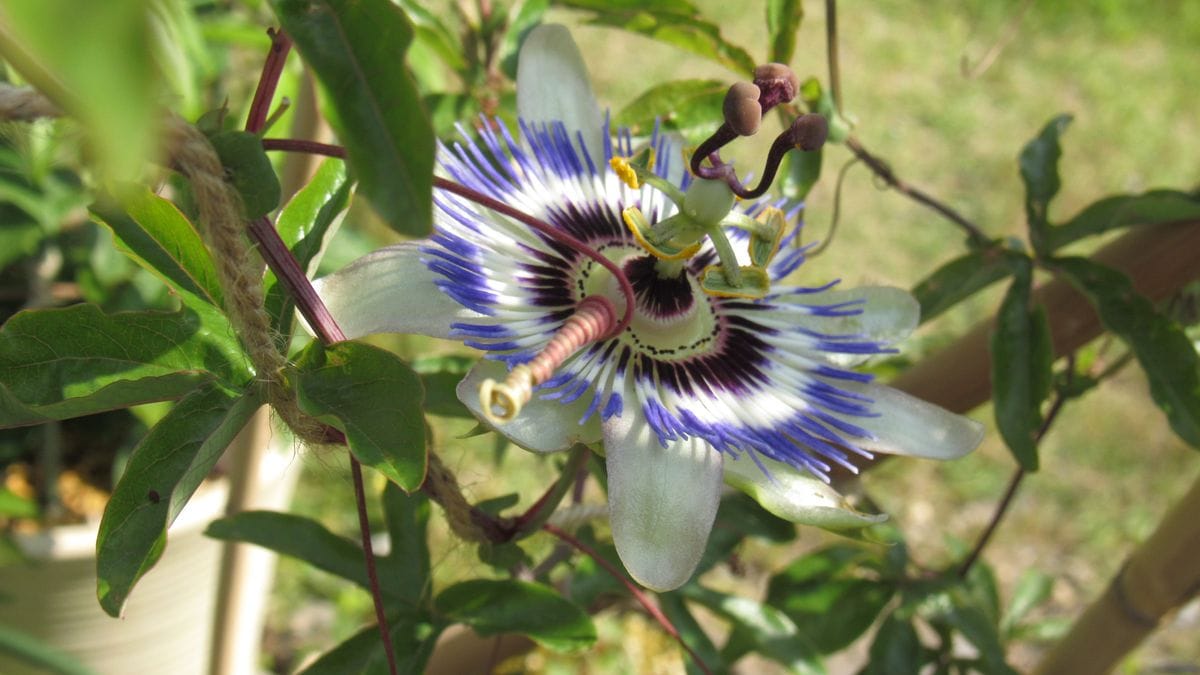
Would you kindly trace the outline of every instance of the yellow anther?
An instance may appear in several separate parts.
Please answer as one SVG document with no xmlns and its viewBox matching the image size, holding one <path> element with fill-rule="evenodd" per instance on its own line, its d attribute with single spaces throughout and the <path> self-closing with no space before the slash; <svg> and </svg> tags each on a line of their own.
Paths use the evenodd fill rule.
<svg viewBox="0 0 1200 675">
<path fill-rule="evenodd" d="M 615 155 L 610 161 L 610 165 L 620 180 L 633 189 L 639 189 L 640 185 L 637 175 L 627 159 Z"/>
<path fill-rule="evenodd" d="M 646 235 L 651 230 L 651 226 L 638 207 L 628 207 L 622 211 L 622 217 L 638 244 L 645 250 L 656 258 L 662 260 L 682 260 L 692 257 L 700 250 L 702 242 L 697 242 L 680 248 L 664 243 L 656 245 L 649 240 Z"/>
</svg>

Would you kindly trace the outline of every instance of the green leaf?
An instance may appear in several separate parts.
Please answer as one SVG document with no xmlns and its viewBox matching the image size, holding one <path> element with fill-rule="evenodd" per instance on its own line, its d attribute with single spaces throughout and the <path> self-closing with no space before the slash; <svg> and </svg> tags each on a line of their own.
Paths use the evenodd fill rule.
<svg viewBox="0 0 1200 675">
<path fill-rule="evenodd" d="M 178 402 L 150 432 L 133 452 L 105 510 L 97 537 L 97 586 L 100 605 L 111 616 L 118 617 L 134 585 L 159 559 L 167 542 L 167 530 L 200 484 L 208 475 L 228 445 L 263 402 L 258 388 L 236 394 L 216 384 L 208 384 Z"/>
<path fill-rule="evenodd" d="M 1195 448 L 1200 448 L 1200 360 L 1193 345 L 1179 325 L 1157 312 L 1149 300 L 1137 293 L 1127 277 L 1119 272 L 1082 258 L 1056 258 L 1051 263 L 1052 268 L 1066 276 L 1092 303 L 1105 326 L 1129 345 L 1148 377 L 1152 397 L 1159 408 L 1163 410 L 1176 434 Z"/>
<path fill-rule="evenodd" d="M 734 624 L 734 632 L 740 634 L 742 640 L 750 640 L 750 646 L 762 656 L 783 664 L 793 673 L 808 674 L 824 673 L 825 669 L 817 652 L 784 612 L 769 605 L 760 603 L 749 598 L 725 594 L 690 583 L 679 590 L 685 597 L 706 607 L 718 615 Z M 728 655 L 722 654 L 727 661 L 733 661 Z"/>
<path fill-rule="evenodd" d="M 429 233 L 432 221 L 432 181 L 434 154 L 434 135 L 413 80 L 403 64 L 406 51 L 413 38 L 413 29 L 403 11 L 389 0 L 271 0 L 278 17 L 325 90 L 330 120 L 347 151 L 348 161 L 359 181 L 363 192 L 381 216 L 394 230 L 417 237 Z"/>
<path fill-rule="evenodd" d="M 1047 239 L 1047 248 L 1052 251 L 1082 238 L 1133 225 L 1148 225 L 1200 219 L 1200 197 L 1194 194 L 1168 190 L 1156 190 L 1137 195 L 1120 195 L 1104 198 L 1086 207 L 1072 218 L 1058 226 L 1050 229 Z"/>
<path fill-rule="evenodd" d="M 868 664 L 862 675 L 889 675 L 897 673 L 918 673 L 921 669 L 923 648 L 912 624 L 898 617 L 894 613 L 888 615 L 881 624 L 870 646 Z"/>
<path fill-rule="evenodd" d="M 299 672 L 298 675 L 345 675 L 351 673 L 373 673 L 385 657 L 378 626 L 370 625 L 360 630 L 340 644 L 326 652 Z M 399 673 L 418 675 L 425 671 L 425 666 L 444 627 L 420 618 L 403 615 L 389 618 L 390 633 Z"/>
<path fill-rule="evenodd" d="M 123 193 L 120 205 L 110 197 L 101 200 L 91 206 L 92 214 L 113 232 L 119 248 L 142 267 L 155 274 L 180 295 L 185 304 L 194 308 L 201 302 L 218 307 L 222 307 L 222 293 L 213 261 L 198 231 L 173 203 L 154 194 L 144 187 L 129 186 Z"/>
<path fill-rule="evenodd" d="M 1018 581 L 1007 610 L 1001 621 L 1001 630 L 1004 635 L 1011 635 L 1029 612 L 1049 599 L 1052 591 L 1055 579 L 1048 574 L 1034 570 L 1030 570 L 1023 574 Z"/>
<path fill-rule="evenodd" d="M 1017 675 L 1017 671 L 1007 664 L 1002 643 L 997 632 L 997 627 L 979 608 L 966 604 L 960 604 L 949 608 L 932 619 L 936 623 L 952 627 L 979 650 L 979 661 L 987 673 L 997 673 L 1003 675 Z"/>
<path fill-rule="evenodd" d="M 725 40 L 718 26 L 702 18 L 694 6 L 682 0 L 560 0 L 559 5 L 590 12 L 589 23 L 618 28 L 655 39 L 716 62 L 744 76 L 752 74 L 756 65 L 754 59 L 743 49 Z"/>
<path fill-rule="evenodd" d="M 95 675 L 93 671 L 66 654 L 52 646 L 43 643 L 31 636 L 4 625 L 0 625 L 0 654 L 8 654 L 23 664 L 34 667 L 38 673 L 48 673 L 52 675 Z"/>
<path fill-rule="evenodd" d="M 359 544 L 333 533 L 314 520 L 292 514 L 267 511 L 246 511 L 214 521 L 205 531 L 206 535 L 220 540 L 241 542 L 263 547 L 276 553 L 301 560 L 313 568 L 329 573 L 356 584 L 365 589 L 371 588 L 366 573 L 363 550 Z M 386 595 L 393 596 L 400 590 L 397 583 L 403 580 L 381 577 L 381 588 Z"/>
<path fill-rule="evenodd" d="M 926 322 L 946 311 L 956 304 L 1011 273 L 1014 257 L 998 248 L 989 248 L 970 252 L 943 265 L 913 288 L 913 294 L 921 306 L 921 321 Z"/>
<path fill-rule="evenodd" d="M 823 147 L 813 151 L 805 152 L 797 150 L 789 151 L 785 157 L 785 165 L 782 184 L 782 195 L 792 202 L 803 202 L 820 177 L 823 160 Z"/>
<path fill-rule="evenodd" d="M 849 645 L 870 627 L 894 594 L 892 586 L 870 579 L 856 576 L 858 565 L 875 562 L 861 549 L 840 546 L 828 548 L 800 559 L 771 579 L 767 590 L 767 602 L 783 611 L 818 652 L 825 654 L 836 652 Z"/>
<path fill-rule="evenodd" d="M 418 376 L 399 358 L 387 351 L 358 342 L 343 342 L 327 347 L 315 342 L 298 357 L 294 381 L 301 410 L 345 432 L 352 453 L 360 462 L 377 470 L 409 492 L 418 488 L 424 480 L 426 468 L 426 430 L 421 404 L 423 394 Z"/>
<path fill-rule="evenodd" d="M 158 96 L 162 84 L 154 66 L 146 2 L 142 0 L 110 0 L 81 3 L 74 0 L 38 0 L 4 3 L 4 16 L 0 18 L 0 56 L 34 85 L 54 98 L 83 124 L 93 156 L 98 158 L 103 179 L 130 180 L 141 174 L 145 160 L 154 156 L 160 112 Z"/>
<path fill-rule="evenodd" d="M 1013 281 L 998 311 L 996 325 L 990 341 L 993 401 L 998 430 L 1021 467 L 1028 471 L 1037 471 L 1038 465 L 1037 432 L 1042 422 L 1041 405 L 1049 393 L 1052 379 L 1053 350 L 1048 322 L 1043 308 L 1031 305 L 1032 262 L 1026 259 L 1016 267 Z"/>
<path fill-rule="evenodd" d="M 528 636 L 544 646 L 556 650 L 575 650 L 591 646 L 596 640 L 595 628 L 590 617 L 581 608 L 561 596 L 553 589 L 545 585 L 513 580 L 474 579 L 456 584 L 442 591 L 435 600 L 435 607 L 438 612 L 458 622 L 467 624 L 483 637 L 507 633 L 520 633 Z"/>
<path fill-rule="evenodd" d="M 268 214 L 278 206 L 281 198 L 281 189 L 279 181 L 258 135 L 241 130 L 228 130 L 212 135 L 209 140 L 220 159 L 229 180 L 240 196 L 245 218 L 251 220 Z"/>
<path fill-rule="evenodd" d="M 431 593 L 430 556 L 428 541 L 428 524 L 431 510 L 429 500 L 421 493 L 406 495 L 393 483 L 388 481 L 383 492 L 383 504 L 390 541 L 390 550 L 388 555 L 379 559 L 379 568 L 383 577 L 396 582 L 388 585 L 396 589 L 398 598 L 404 602 L 415 605 L 419 604 Z"/>
<path fill-rule="evenodd" d="M 794 524 L 775 516 L 764 509 L 750 496 L 739 491 L 722 498 L 705 552 L 694 576 L 698 576 L 715 565 L 726 560 L 746 536 L 754 536 L 776 543 L 785 543 L 795 538 L 796 528 Z"/>
<path fill-rule="evenodd" d="M 688 654 L 683 655 L 684 662 L 688 675 L 696 675 L 707 672 L 715 675 L 728 672 L 715 645 L 696 620 L 687 607 L 682 595 L 678 593 L 664 593 L 658 595 L 660 609 L 678 632 L 681 640 L 693 651 L 706 667 L 701 669 Z"/>
<path fill-rule="evenodd" d="M 1049 225 L 1048 204 L 1061 187 L 1058 171 L 1058 162 L 1061 156 L 1060 137 L 1072 119 L 1070 115 L 1063 114 L 1051 119 L 1037 136 L 1024 146 L 1019 157 L 1020 174 L 1026 190 L 1025 203 L 1031 243 L 1035 251 L 1041 254 L 1050 252 L 1046 240 Z"/>
<path fill-rule="evenodd" d="M 767 24 L 770 40 L 769 61 L 789 64 L 793 57 L 796 45 L 796 36 L 803 18 L 803 7 L 800 0 L 769 0 L 767 4 Z"/>
<path fill-rule="evenodd" d="M 188 312 L 130 312 L 107 315 L 93 305 L 81 304 L 65 308 L 21 312 L 0 327 L 0 427 L 19 426 L 55 419 L 63 419 L 150 402 L 178 398 L 205 382 L 217 379 L 237 385 L 249 379 L 243 364 L 231 363 L 223 348 L 224 338 L 208 334 L 196 316 Z"/>
<path fill-rule="evenodd" d="M 288 246 L 302 269 L 307 269 L 316 258 L 332 225 L 347 207 L 352 183 L 348 180 L 344 162 L 339 159 L 331 158 L 323 162 L 309 183 L 294 196 L 281 211 L 276 223 L 276 229 L 284 243 Z M 265 283 L 267 289 L 265 301 L 266 312 L 275 320 L 275 327 L 282 336 L 290 336 L 294 307 L 291 297 L 272 272 L 268 271 Z"/>
<path fill-rule="evenodd" d="M 669 82 L 653 86 L 624 107 L 615 116 L 614 125 L 630 127 L 632 133 L 648 135 L 658 120 L 665 129 L 679 131 L 686 136 L 710 133 L 722 121 L 722 107 L 728 84 L 719 80 L 689 79 Z M 679 157 L 666 158 L 673 162 L 684 161 Z"/>
<path fill-rule="evenodd" d="M 420 377 L 425 393 L 423 406 L 426 413 L 435 415 L 470 419 L 474 419 L 474 415 L 458 398 L 456 391 L 457 386 L 478 359 L 451 355 L 447 356 L 422 357 L 415 360 L 412 365 L 413 369 Z"/>
<path fill-rule="evenodd" d="M 447 67 L 460 72 L 467 68 L 466 58 L 463 54 L 464 46 L 461 37 L 438 17 L 438 13 L 425 7 L 417 0 L 398 0 L 398 4 L 403 8 L 414 28 L 416 41 L 438 55 L 444 62 Z"/>
<path fill-rule="evenodd" d="M 843 117 L 836 105 L 831 92 L 823 87 L 818 79 L 813 76 L 801 83 L 799 98 L 803 101 L 810 111 L 822 115 L 828 121 L 829 127 L 828 142 L 833 143 L 843 143 L 849 135 L 852 127 L 851 123 Z"/>
<path fill-rule="evenodd" d="M 500 51 L 500 62 L 502 72 L 511 80 L 515 80 L 517 71 L 517 60 L 519 48 L 528 32 L 541 23 L 543 17 L 549 6 L 549 0 L 524 0 L 519 6 L 515 15 L 506 29 Z"/>
<path fill-rule="evenodd" d="M 37 504 L 33 501 L 24 497 L 20 496 L 6 488 L 0 486 L 0 518 L 32 518 L 37 516 L 38 512 Z"/>
<path fill-rule="evenodd" d="M 37 252 L 40 246 L 43 236 L 41 227 L 21 211 L 6 204 L 0 204 L 0 222 L 4 222 L 4 227 L 0 229 L 0 272 L 14 263 Z"/>
</svg>

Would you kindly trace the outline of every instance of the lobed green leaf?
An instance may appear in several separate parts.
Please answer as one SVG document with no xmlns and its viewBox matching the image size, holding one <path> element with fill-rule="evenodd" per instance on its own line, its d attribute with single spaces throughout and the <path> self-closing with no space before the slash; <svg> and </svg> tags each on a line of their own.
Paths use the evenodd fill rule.
<svg viewBox="0 0 1200 675">
<path fill-rule="evenodd" d="M 828 654 L 843 649 L 868 630 L 894 594 L 893 587 L 872 579 L 858 577 L 854 573 L 859 564 L 873 562 L 862 550 L 851 546 L 835 546 L 800 559 L 771 579 L 767 590 L 767 602 L 783 611 L 818 652 Z"/>
<path fill-rule="evenodd" d="M 1053 251 L 1082 238 L 1133 225 L 1148 225 L 1200 219 L 1200 195 L 1169 190 L 1156 190 L 1137 195 L 1120 195 L 1104 198 L 1088 206 L 1067 221 L 1049 230 L 1047 238 L 1047 248 Z"/>
<path fill-rule="evenodd" d="M 238 130 L 228 130 L 219 132 L 209 137 L 210 142 L 219 157 L 228 179 L 240 196 L 244 218 L 250 220 L 266 215 L 277 207 L 281 198 L 281 187 L 277 176 L 257 134 Z"/>
<path fill-rule="evenodd" d="M 707 672 L 716 675 L 730 672 L 725 666 L 719 652 L 711 639 L 699 624 L 688 608 L 681 594 L 677 593 L 664 593 L 658 595 L 660 609 L 678 632 L 681 641 L 694 651 L 705 667 L 703 669 L 688 656 L 684 656 L 685 669 L 689 675 L 696 675 Z"/>
<path fill-rule="evenodd" d="M 921 305 L 921 322 L 927 322 L 962 301 L 1011 273 L 1015 256 L 1008 254 L 997 248 L 989 248 L 970 252 L 943 265 L 915 286 L 911 292 Z"/>
<path fill-rule="evenodd" d="M 208 476 L 225 449 L 263 402 L 258 387 L 240 393 L 210 382 L 179 401 L 142 441 L 130 457 L 125 471 L 115 487 L 101 521 L 97 538 L 97 590 L 101 608 L 116 618 L 137 581 L 158 561 L 167 543 L 167 530 L 204 479 Z"/>
<path fill-rule="evenodd" d="M 426 468 L 426 428 L 421 406 L 423 395 L 419 377 L 402 361 L 390 352 L 358 342 L 344 342 L 325 347 L 316 341 L 298 357 L 293 380 L 301 410 L 345 432 L 351 452 L 360 462 L 379 471 L 407 491 L 416 490 L 424 480 Z"/>
<path fill-rule="evenodd" d="M 885 618 L 877 631 L 869 649 L 869 658 L 863 675 L 890 675 L 894 673 L 918 673 L 921 668 L 924 650 L 912 624 L 892 613 Z"/>
<path fill-rule="evenodd" d="M 420 377 L 425 394 L 423 404 L 426 413 L 441 416 L 474 419 L 474 414 L 457 398 L 456 387 L 478 360 L 470 357 L 448 355 L 416 358 L 412 365 L 413 369 Z"/>
<path fill-rule="evenodd" d="M 726 662 L 735 661 L 737 652 L 743 652 L 748 648 L 758 652 L 762 656 L 783 664 L 792 672 L 812 675 L 825 672 L 820 656 L 808 640 L 808 636 L 801 633 L 785 613 L 769 605 L 747 598 L 721 593 L 692 583 L 679 590 L 685 597 L 704 606 L 733 624 L 737 641 L 731 638 L 722 654 Z"/>
<path fill-rule="evenodd" d="M 195 309 L 202 303 L 222 307 L 222 293 L 212 258 L 196 228 L 173 203 L 156 195 L 143 186 L 130 186 L 122 192 L 121 203 L 109 196 L 91 205 L 92 214 L 113 232 L 119 248 L 139 265 L 159 277 L 180 297 L 184 304 Z"/>
<path fill-rule="evenodd" d="M 1042 422 L 1041 405 L 1049 393 L 1052 380 L 1053 350 L 1049 326 L 1044 309 L 1031 303 L 1032 261 L 1024 259 L 1015 266 L 1014 279 L 998 311 L 996 323 L 990 342 L 993 401 L 998 430 L 1021 467 L 1029 472 L 1038 469 L 1038 452 L 1036 435 Z"/>
<path fill-rule="evenodd" d="M 387 556 L 380 558 L 378 564 L 382 577 L 391 581 L 385 584 L 395 590 L 395 594 L 401 601 L 413 605 L 422 605 L 424 599 L 431 594 L 431 564 L 428 540 L 428 526 L 431 509 L 429 500 L 421 493 L 407 495 L 393 483 L 389 481 L 385 486 L 382 497 L 390 543 L 390 550 Z"/>
<path fill-rule="evenodd" d="M 653 86 L 616 113 L 614 120 L 614 125 L 629 127 L 634 134 L 648 134 L 659 121 L 665 129 L 676 130 L 688 137 L 711 133 L 722 120 L 722 107 L 728 84 L 718 80 L 698 79 L 689 79 L 669 82 Z M 674 162 L 683 161 L 679 156 L 659 159 Z"/>
<path fill-rule="evenodd" d="M 820 177 L 823 163 L 823 147 L 813 151 L 804 152 L 797 150 L 791 150 L 786 154 L 781 189 L 782 195 L 792 202 L 796 203 L 803 202 Z"/>
<path fill-rule="evenodd" d="M 276 229 L 284 243 L 288 246 L 302 269 L 310 268 L 319 255 L 326 237 L 333 225 L 348 206 L 352 182 L 348 179 L 343 160 L 331 158 L 322 163 L 312 178 L 282 209 L 276 222 Z M 290 336 L 294 314 L 294 304 L 290 295 L 279 283 L 273 271 L 268 271 L 265 282 L 266 288 L 265 307 L 281 336 Z"/>
<path fill-rule="evenodd" d="M 348 160 L 360 183 L 361 189 L 381 216 L 395 231 L 419 237 L 428 233 L 432 223 L 432 180 L 434 156 L 434 136 L 415 84 L 404 65 L 405 53 L 413 39 L 413 28 L 402 9 L 388 0 L 271 0 L 277 16 L 322 85 L 326 95 L 327 114 L 347 152 Z"/>
<path fill-rule="evenodd" d="M 1061 156 L 1060 137 L 1072 119 L 1070 115 L 1063 114 L 1056 117 L 1046 124 L 1038 135 L 1024 146 L 1019 156 L 1019 170 L 1026 191 L 1025 202 L 1031 244 L 1036 252 L 1045 253 L 1049 251 L 1046 240 L 1049 227 L 1048 212 L 1049 201 L 1058 193 L 1061 186 L 1058 170 L 1058 162 Z"/>
<path fill-rule="evenodd" d="M 546 647 L 557 650 L 574 650 L 588 647 L 596 641 L 595 626 L 586 612 L 548 586 L 515 580 L 473 579 L 453 585 L 439 593 L 435 600 L 436 611 L 456 621 L 467 624 L 483 637 L 511 632 L 524 634 Z"/>
<path fill-rule="evenodd" d="M 200 385 L 217 380 L 236 386 L 251 378 L 244 363 L 231 361 L 227 350 L 230 337 L 209 333 L 194 312 L 130 312 L 108 315 L 93 305 L 82 304 L 64 308 L 19 312 L 0 328 L 0 427 L 29 425 L 52 419 L 65 419 L 149 402 L 176 399 Z"/>
<path fill-rule="evenodd" d="M 212 522 L 205 531 L 206 535 L 220 540 L 241 542 L 263 547 L 276 553 L 298 559 L 316 569 L 332 574 L 366 589 L 370 588 L 365 568 L 364 551 L 358 543 L 335 534 L 314 520 L 293 514 L 267 511 L 245 511 Z M 395 596 L 400 579 L 381 579 L 381 589 L 386 595 Z"/>
<path fill-rule="evenodd" d="M 1124 340 L 1132 349 L 1148 378 L 1152 397 L 1166 415 L 1175 433 L 1195 448 L 1200 448 L 1200 361 L 1195 348 L 1180 326 L 1156 311 L 1151 302 L 1136 292 L 1128 278 L 1119 272 L 1083 258 L 1056 258 L 1051 261 L 1051 268 L 1063 275 L 1086 296 L 1095 308 L 1104 326 Z"/>
<path fill-rule="evenodd" d="M 574 9 L 590 12 L 589 21 L 594 24 L 610 26 L 646 36 L 714 61 L 744 76 L 752 74 L 756 65 L 755 61 L 744 49 L 729 42 L 722 36 L 718 26 L 702 18 L 697 8 L 685 0 L 559 0 L 559 4 Z"/>
<path fill-rule="evenodd" d="M 387 673 L 379 626 L 371 625 L 363 628 L 307 665 L 298 675 L 344 675 L 348 673 Z M 408 675 L 419 675 L 425 671 L 425 666 L 444 627 L 417 616 L 401 615 L 389 617 L 388 622 L 398 672 Z"/>
<path fill-rule="evenodd" d="M 1000 626 L 1003 634 L 1011 635 L 1030 612 L 1050 598 L 1055 580 L 1053 576 L 1036 570 L 1029 570 L 1020 577 L 1014 590 L 1007 610 L 1002 618 Z"/>
<path fill-rule="evenodd" d="M 767 4 L 767 25 L 770 38 L 769 61 L 789 64 L 794 54 L 796 45 L 796 36 L 804 15 L 802 3 L 798 0 L 769 0 Z"/>
</svg>

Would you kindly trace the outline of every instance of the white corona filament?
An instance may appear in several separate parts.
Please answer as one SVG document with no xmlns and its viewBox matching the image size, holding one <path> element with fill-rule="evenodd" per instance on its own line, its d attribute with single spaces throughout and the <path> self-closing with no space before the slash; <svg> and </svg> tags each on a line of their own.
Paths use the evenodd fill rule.
<svg viewBox="0 0 1200 675">
<path fill-rule="evenodd" d="M 531 398 L 534 386 L 546 381 L 563 362 L 584 347 L 607 336 L 617 324 L 616 312 L 611 301 L 602 296 L 594 295 L 583 299 L 577 306 L 575 313 L 569 317 L 541 351 L 530 362 L 514 367 L 502 384 L 488 378 L 480 385 L 480 402 L 485 416 L 490 423 L 498 425 L 512 421 Z"/>
</svg>

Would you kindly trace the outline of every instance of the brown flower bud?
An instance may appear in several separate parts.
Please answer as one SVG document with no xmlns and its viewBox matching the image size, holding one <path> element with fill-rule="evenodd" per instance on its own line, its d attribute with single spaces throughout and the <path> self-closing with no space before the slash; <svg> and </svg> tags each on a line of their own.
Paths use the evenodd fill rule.
<svg viewBox="0 0 1200 675">
<path fill-rule="evenodd" d="M 781 103 L 789 102 L 794 99 L 799 90 L 799 79 L 788 66 L 780 63 L 768 63 L 756 67 L 754 75 L 754 83 L 762 91 L 759 100 L 764 113 L 771 108 Z"/>
<path fill-rule="evenodd" d="M 761 122 L 762 114 L 762 108 L 759 102 L 760 88 L 748 82 L 737 82 L 730 87 L 724 99 L 723 108 L 724 119 L 731 129 L 740 136 L 750 136 L 756 133 Z"/>
<path fill-rule="evenodd" d="M 804 151 L 812 151 L 820 148 L 824 143 L 828 135 L 828 122 L 824 117 L 818 114 L 809 113 L 799 116 L 792 124 L 788 132 L 789 138 L 793 145 Z"/>
</svg>

